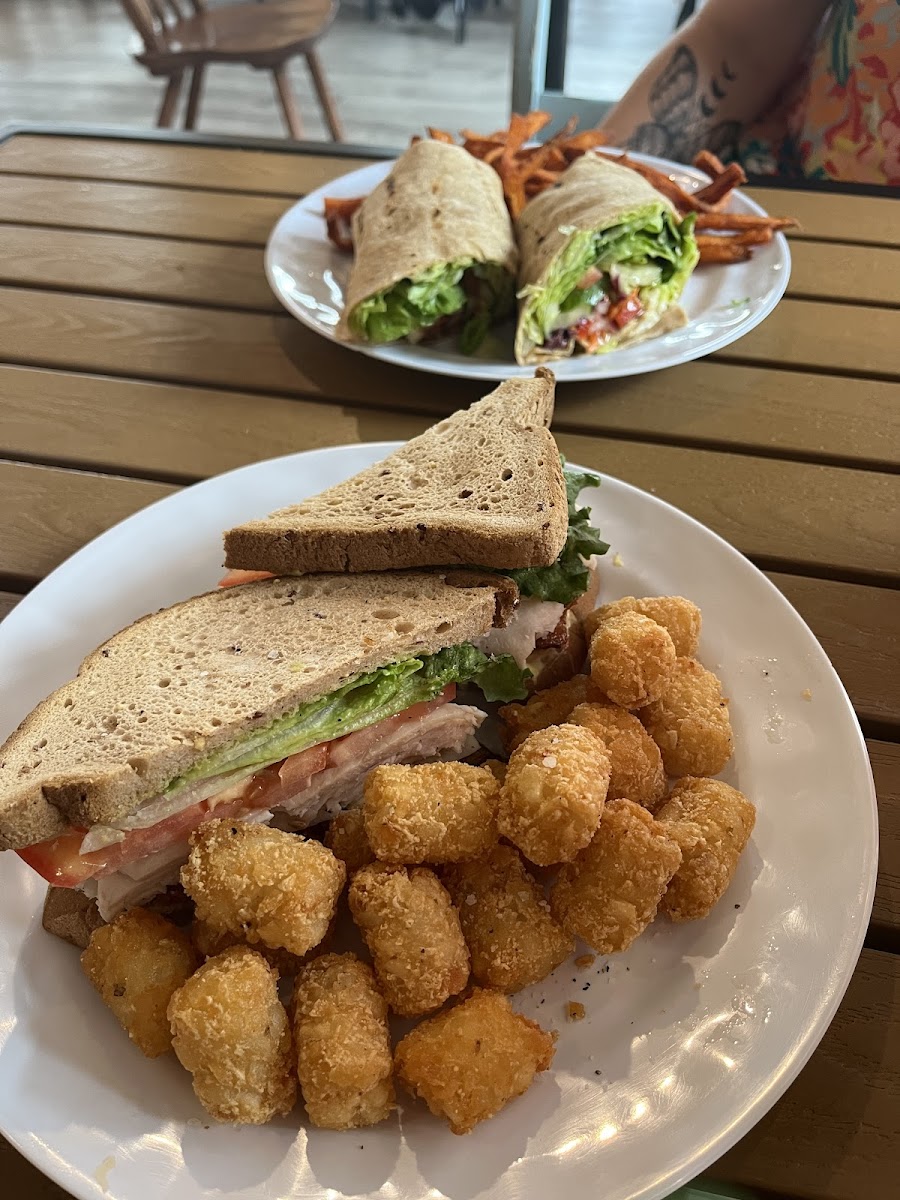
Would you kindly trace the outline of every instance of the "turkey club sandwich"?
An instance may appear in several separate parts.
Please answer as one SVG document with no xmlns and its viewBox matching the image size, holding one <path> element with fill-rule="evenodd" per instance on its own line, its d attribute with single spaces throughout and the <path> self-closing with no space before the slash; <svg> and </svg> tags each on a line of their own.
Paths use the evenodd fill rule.
<svg viewBox="0 0 900 1200">
<path fill-rule="evenodd" d="M 501 575 L 458 571 L 406 572 L 278 578 L 201 595 L 137 621 L 87 657 L 75 678 L 38 705 L 0 749 L 0 848 L 13 850 L 55 887 L 77 888 L 94 897 L 104 920 L 176 883 L 191 831 L 211 816 L 276 824 L 285 829 L 304 829 L 360 801 L 365 773 L 378 764 L 465 757 L 478 746 L 473 736 L 485 715 L 477 708 L 454 703 L 457 684 L 475 683 L 490 700 L 524 696 L 523 671 L 498 643 L 517 603 L 516 587 Z"/>
</svg>

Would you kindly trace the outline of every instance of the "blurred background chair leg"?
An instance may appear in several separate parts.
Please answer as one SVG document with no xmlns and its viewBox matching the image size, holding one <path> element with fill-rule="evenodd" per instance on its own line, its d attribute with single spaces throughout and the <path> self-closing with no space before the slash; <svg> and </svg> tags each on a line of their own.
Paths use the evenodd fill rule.
<svg viewBox="0 0 900 1200">
<path fill-rule="evenodd" d="M 287 72 L 287 63 L 282 63 L 272 69 L 278 98 L 290 137 L 301 141 L 303 137 L 303 128 L 301 116 L 292 90 Z"/>
<path fill-rule="evenodd" d="M 333 141 L 343 141 L 345 135 L 341 120 L 339 115 L 318 54 L 315 50 L 310 50 L 306 55 L 308 66 L 319 101 Z"/>
<path fill-rule="evenodd" d="M 202 95 L 202 91 L 205 69 L 205 65 L 201 64 L 193 68 L 184 123 L 184 130 L 194 130 L 198 119 Z"/>
<path fill-rule="evenodd" d="M 183 72 L 179 72 L 170 76 L 157 117 L 157 126 L 161 128 L 169 128 L 172 124 L 180 95 L 183 79 Z"/>
<path fill-rule="evenodd" d="M 466 31 L 466 0 L 454 0 L 455 28 L 455 40 L 456 44 L 461 44 L 465 41 Z"/>
</svg>

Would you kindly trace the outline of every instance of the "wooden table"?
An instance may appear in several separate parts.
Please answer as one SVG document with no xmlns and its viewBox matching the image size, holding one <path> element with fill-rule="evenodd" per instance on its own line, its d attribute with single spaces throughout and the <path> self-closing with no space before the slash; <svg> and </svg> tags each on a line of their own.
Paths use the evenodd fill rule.
<svg viewBox="0 0 900 1200">
<path fill-rule="evenodd" d="M 0 614 L 63 559 L 109 525 L 181 486 L 250 461 L 329 444 L 407 437 L 482 394 L 480 385 L 407 372 L 329 345 L 284 314 L 267 287 L 261 251 L 274 220 L 297 196 L 366 161 L 364 155 L 275 143 L 240 149 L 211 139 L 81 136 L 20 129 L 0 140 Z M 810 624 L 841 674 L 869 741 L 881 813 L 881 870 L 867 943 L 842 1007 L 813 1058 L 783 1099 L 709 1174 L 720 1181 L 818 1200 L 879 1200 L 897 1194 L 900 1138 L 900 631 L 898 527 L 900 520 L 900 203 L 870 194 L 767 190 L 759 197 L 769 210 L 801 219 L 788 295 L 764 325 L 709 360 L 638 378 L 563 386 L 559 391 L 555 430 L 565 455 L 663 496 L 724 536 L 764 569 Z M 0 1140 L 0 1191 L 19 1200 L 63 1195 Z"/>
</svg>

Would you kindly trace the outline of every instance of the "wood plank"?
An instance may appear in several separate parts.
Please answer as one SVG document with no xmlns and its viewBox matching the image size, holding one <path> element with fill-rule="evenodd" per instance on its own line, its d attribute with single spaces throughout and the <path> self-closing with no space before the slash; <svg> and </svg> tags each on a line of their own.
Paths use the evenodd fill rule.
<svg viewBox="0 0 900 1200">
<path fill-rule="evenodd" d="M 0 430 L 0 457 L 33 459 L 155 477 L 177 477 L 190 482 L 262 459 L 322 446 L 412 437 L 427 427 L 432 418 L 361 409 L 239 392 L 228 392 L 0 365 L 0 390 L 5 410 Z"/>
<path fill-rule="evenodd" d="M 893 949 L 897 949 L 897 936 L 900 931 L 900 747 L 897 743 L 869 740 L 867 744 L 872 765 L 878 799 L 880 843 L 879 852 L 879 870 L 872 916 L 872 931 L 888 935 Z"/>
<path fill-rule="evenodd" d="M 36 226 L 8 226 L 3 232 L 3 254 L 0 260 L 0 282 L 141 299 L 242 308 L 265 312 L 283 311 L 267 283 L 260 249 L 175 240 L 44 228 Z"/>
<path fill-rule="evenodd" d="M 0 359 L 37 365 L 343 400 L 374 406 L 389 396 L 391 405 L 444 412 L 477 399 L 486 389 L 477 382 L 431 376 L 425 389 L 418 374 L 353 354 L 320 338 L 289 317 L 248 314 L 0 287 Z M 642 421 L 656 409 L 655 431 L 677 440 L 722 442 L 764 447 L 779 446 L 777 433 L 785 409 L 783 450 L 802 447 L 808 455 L 853 456 L 859 435 L 859 456 L 870 461 L 897 455 L 900 439 L 887 435 L 898 424 L 898 410 L 889 389 L 866 382 L 798 377 L 794 391 L 794 374 L 730 376 L 732 369 L 705 363 L 639 379 L 568 386 L 560 391 L 558 426 L 602 425 L 601 414 L 610 413 L 611 428 L 646 436 Z M 847 310 L 870 317 L 888 311 L 868 308 Z M 679 396 L 673 395 L 673 387 L 681 378 L 686 386 Z M 635 397 L 635 420 L 631 421 L 630 397 Z M 805 305 L 835 311 L 843 306 Z M 789 319 L 787 337 L 798 321 Z M 785 302 L 784 309 L 804 302 Z"/>
<path fill-rule="evenodd" d="M 0 592 L 0 622 L 5 617 L 20 600 L 22 598 L 20 594 L 5 592 Z"/>
<path fill-rule="evenodd" d="M 900 339 L 897 335 L 897 315 L 894 309 L 800 300 L 784 299 L 773 314 L 741 339 L 712 356 L 720 361 L 755 362 L 770 365 L 842 372 L 849 375 L 868 374 L 893 378 L 900 378 Z"/>
<path fill-rule="evenodd" d="M 704 359 L 669 370 L 635 377 L 568 384 L 558 389 L 553 429 L 653 438 L 711 448 L 743 447 L 788 456 L 900 465 L 900 408 L 897 384 L 884 381 L 840 378 L 765 367 L 731 365 Z"/>
<path fill-rule="evenodd" d="M 785 1095 L 751 1132 L 709 1170 L 713 1178 L 812 1200 L 864 1200 L 895 1195 L 898 1118 L 900 1102 L 900 956 L 865 950 L 835 1019 L 809 1063 Z"/>
<path fill-rule="evenodd" d="M 160 184 L 188 188 L 210 188 L 218 190 L 296 197 L 313 190 L 332 179 L 370 164 L 373 160 L 325 152 L 308 154 L 121 140 L 21 134 L 10 139 L 0 147 L 0 172 L 7 172 L 77 179 L 93 179 Z"/>
<path fill-rule="evenodd" d="M 709 448 L 743 448 L 759 453 L 893 468 L 900 465 L 900 407 L 896 385 L 881 381 L 844 379 L 703 361 L 644 376 L 567 385 L 558 389 L 554 428 L 560 431 L 654 439 Z M 70 454 L 56 431 L 56 419 L 70 420 L 59 411 L 71 391 L 79 420 L 96 409 L 96 420 L 117 420 L 116 390 L 122 381 L 112 381 L 95 395 L 74 376 L 11 368 L 4 371 L 5 451 L 30 457 L 56 457 L 61 461 L 98 462 L 96 437 L 83 438 Z M 421 376 L 336 349 L 298 327 L 289 340 L 305 347 L 291 356 L 328 384 L 328 394 L 359 405 L 377 403 L 380 396 L 388 397 L 392 408 L 417 410 L 439 416 L 478 397 L 488 385 L 435 378 L 423 390 Z M 160 460 L 129 412 L 121 440 L 111 445 L 104 439 L 103 466 L 118 465 L 112 450 L 123 455 L 118 467 L 131 471 L 139 460 L 150 474 L 158 473 Z M 199 399 L 183 411 L 172 408 L 172 417 L 190 435 L 206 410 Z M 251 389 L 259 383 L 248 376 L 231 384 Z M 154 406 L 165 392 L 158 388 L 146 392 Z M 376 426 L 370 440 L 409 435 L 381 433 Z M 320 397 L 324 393 L 310 378 L 307 390 Z M 180 462 L 179 473 L 191 474 L 190 463 Z M 98 355 L 94 369 L 103 370 L 105 356 Z M 258 394 L 247 397 L 247 404 L 262 404 Z M 121 385 L 140 395 L 143 385 Z M 276 412 L 279 404 L 271 400 L 265 411 Z M 274 440 L 266 441 L 270 453 L 277 453 Z M 853 404 L 848 403 L 848 385 L 853 387 Z M 411 431 L 425 426 L 408 423 Z"/>
<path fill-rule="evenodd" d="M 900 476 L 672 447 L 559 434 L 556 439 L 566 457 L 601 472 L 607 471 L 670 502 L 689 513 L 769 569 L 785 569 L 790 562 L 843 578 L 858 572 L 889 583 L 897 580 L 898 562 L 896 513 L 900 504 Z M 887 506 L 882 513 L 875 510 L 882 504 Z"/>
<path fill-rule="evenodd" d="M 900 728 L 900 672 L 896 669 L 900 658 L 900 600 L 893 589 L 868 587 L 821 579 L 772 573 L 769 577 L 803 616 L 823 646 L 841 678 L 861 720 Z"/>
<path fill-rule="evenodd" d="M 773 215 L 791 215 L 800 222 L 801 229 L 791 236 L 900 247 L 900 211 L 891 198 L 772 188 L 747 188 L 745 193 Z"/>
<path fill-rule="evenodd" d="M 845 302 L 854 302 L 897 306 L 900 302 L 900 251 L 882 247 L 847 245 L 836 248 L 833 243 L 813 241 L 793 240 L 791 246 L 792 266 L 787 295 L 793 297 L 822 298 Z"/>
<path fill-rule="evenodd" d="M 263 246 L 274 224 L 289 205 L 286 198 L 238 194 L 225 191 L 190 191 L 149 185 L 43 178 L 12 174 L 3 176 L 0 191 L 0 221 L 47 226 L 60 226 Z"/>
<path fill-rule="evenodd" d="M 30 581 L 40 579 L 82 545 L 131 513 L 171 493 L 174 489 L 169 485 L 10 463 L 0 463 L 0 512 L 15 515 L 14 519 L 3 522 L 0 528 L 0 575 L 11 575 Z"/>
</svg>

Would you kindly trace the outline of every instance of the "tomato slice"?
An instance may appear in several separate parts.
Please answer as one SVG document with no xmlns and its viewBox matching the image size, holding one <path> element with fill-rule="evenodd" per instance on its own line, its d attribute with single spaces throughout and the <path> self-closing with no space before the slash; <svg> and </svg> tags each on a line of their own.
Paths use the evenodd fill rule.
<svg viewBox="0 0 900 1200">
<path fill-rule="evenodd" d="M 262 571 L 229 570 L 226 574 L 219 582 L 218 587 L 225 588 L 255 582 L 274 577 L 273 573 Z"/>
<path fill-rule="evenodd" d="M 164 849 L 177 841 L 185 841 L 192 831 L 212 816 L 224 818 L 238 817 L 254 810 L 270 808 L 285 802 L 304 790 L 318 773 L 333 764 L 334 759 L 358 752 L 370 739 L 374 740 L 401 724 L 416 719 L 455 698 L 456 685 L 449 685 L 436 699 L 412 706 L 404 712 L 361 730 L 310 748 L 261 770 L 247 780 L 241 792 L 230 800 L 217 802 L 215 795 L 188 807 L 148 828 L 129 831 L 122 840 L 88 854 L 79 853 L 86 830 L 74 830 L 18 851 L 19 856 L 51 884 L 60 887 L 76 887 L 88 880 L 109 875 L 137 860 Z M 223 788 L 223 795 L 233 789 Z"/>
</svg>

